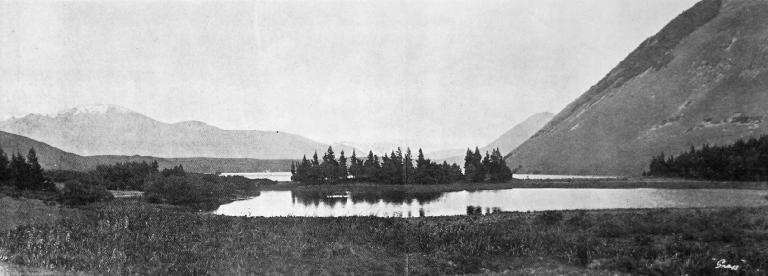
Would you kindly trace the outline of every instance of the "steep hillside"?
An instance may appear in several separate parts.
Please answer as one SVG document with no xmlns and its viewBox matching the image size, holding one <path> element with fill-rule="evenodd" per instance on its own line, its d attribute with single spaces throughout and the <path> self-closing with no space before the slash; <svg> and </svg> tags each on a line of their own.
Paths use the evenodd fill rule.
<svg viewBox="0 0 768 276">
<path fill-rule="evenodd" d="M 756 136 L 767 131 L 768 80 L 768 1 L 752 0 L 704 0 L 675 18 L 657 34 L 644 42 L 604 78 L 563 110 L 539 132 L 507 156 L 507 162 L 513 166 L 522 165 L 525 172 L 583 174 L 617 174 L 638 175 L 646 168 L 652 156 L 661 152 L 680 152 L 692 145 L 729 143 L 739 138 Z"/>
<path fill-rule="evenodd" d="M 33 114 L 0 122 L 0 130 L 21 135 L 50 144 L 63 150 L 82 155 L 140 155 L 175 158 L 185 157 L 242 158 L 275 159 L 297 159 L 316 150 L 320 152 L 325 151 L 328 146 L 297 135 L 276 131 L 234 130 L 224 130 L 196 121 L 189 121 L 170 124 L 157 121 L 146 116 L 118 106 L 98 105 L 74 108 L 54 115 L 43 115 Z"/>
<path fill-rule="evenodd" d="M 55 169 L 83 171 L 90 170 L 99 165 L 121 162 L 148 162 L 157 161 L 160 168 L 169 168 L 181 164 L 187 171 L 204 173 L 229 172 L 289 171 L 291 160 L 265 160 L 241 158 L 161 158 L 145 156 L 82 156 L 63 151 L 47 144 L 22 136 L 0 131 L 0 147 L 8 154 L 19 152 L 26 156 L 30 148 L 34 148 L 44 169 L 51 170 Z"/>
</svg>

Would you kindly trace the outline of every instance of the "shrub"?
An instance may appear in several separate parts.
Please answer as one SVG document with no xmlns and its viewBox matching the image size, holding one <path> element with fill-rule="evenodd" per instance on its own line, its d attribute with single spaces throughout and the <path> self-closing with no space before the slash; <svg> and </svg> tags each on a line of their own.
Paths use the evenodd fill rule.
<svg viewBox="0 0 768 276">
<path fill-rule="evenodd" d="M 536 217 L 535 222 L 535 223 L 549 226 L 554 225 L 558 223 L 563 220 L 563 213 L 559 211 L 544 211 Z"/>
<path fill-rule="evenodd" d="M 165 203 L 179 205 L 194 205 L 198 203 L 211 203 L 218 202 L 231 197 L 235 195 L 236 190 L 233 184 L 213 178 L 194 175 L 180 176 L 173 175 L 166 177 L 156 177 L 146 183 L 144 187 L 144 195 L 149 202 L 158 203 Z"/>
<path fill-rule="evenodd" d="M 95 202 L 113 200 L 113 195 L 102 186 L 85 183 L 78 181 L 67 181 L 59 196 L 58 201 L 67 205 L 82 205 Z"/>
</svg>

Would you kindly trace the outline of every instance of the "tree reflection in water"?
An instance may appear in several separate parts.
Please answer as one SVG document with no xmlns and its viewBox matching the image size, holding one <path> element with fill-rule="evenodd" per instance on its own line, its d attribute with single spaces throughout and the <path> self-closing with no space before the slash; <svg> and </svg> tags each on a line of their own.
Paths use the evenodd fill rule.
<svg viewBox="0 0 768 276">
<path fill-rule="evenodd" d="M 363 203 L 375 204 L 381 202 L 392 204 L 410 204 L 414 202 L 421 204 L 433 202 L 439 199 L 445 193 L 439 192 L 416 192 L 394 191 L 378 191 L 350 192 L 342 193 L 338 192 L 316 191 L 291 191 L 292 197 L 294 203 L 299 203 L 306 206 L 311 205 L 317 206 L 321 202 L 332 206 L 340 203 L 345 205 L 349 197 L 353 203 Z"/>
</svg>

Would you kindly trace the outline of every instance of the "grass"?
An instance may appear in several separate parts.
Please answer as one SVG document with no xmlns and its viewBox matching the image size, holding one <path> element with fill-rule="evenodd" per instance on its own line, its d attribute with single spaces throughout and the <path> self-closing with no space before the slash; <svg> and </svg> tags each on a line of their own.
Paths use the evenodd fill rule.
<svg viewBox="0 0 768 276">
<path fill-rule="evenodd" d="M 285 218 L 256 218 L 230 217 L 190 212 L 178 207 L 146 203 L 135 199 L 119 199 L 78 209 L 77 214 L 63 216 L 57 223 L 30 223 L 0 233 L 0 261 L 59 270 L 93 272 L 99 274 L 403 274 L 447 274 L 513 271 L 523 271 L 540 266 L 551 266 L 594 273 L 604 270 L 650 275 L 701 275 L 730 273 L 716 267 L 717 260 L 723 259 L 730 264 L 740 263 L 742 273 L 760 275 L 768 266 L 768 208 L 680 209 L 650 210 L 558 211 L 530 213 L 500 213 L 492 215 L 420 218 L 386 218 L 364 217 L 324 218 L 289 217 Z"/>
</svg>

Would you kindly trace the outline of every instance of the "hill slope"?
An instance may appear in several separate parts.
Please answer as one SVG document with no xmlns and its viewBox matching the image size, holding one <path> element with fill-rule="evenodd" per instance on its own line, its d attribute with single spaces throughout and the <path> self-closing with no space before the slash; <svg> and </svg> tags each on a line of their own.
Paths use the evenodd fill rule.
<svg viewBox="0 0 768 276">
<path fill-rule="evenodd" d="M 498 147 L 503 155 L 513 150 L 529 138 L 544 126 L 548 122 L 553 118 L 554 114 L 547 112 L 543 112 L 532 115 L 503 134 L 495 140 L 480 149 L 483 154 L 487 151 L 489 152 Z M 445 161 L 449 163 L 455 163 L 463 166 L 466 149 L 457 149 L 455 150 L 446 150 L 427 154 L 427 157 L 433 158 L 440 162 Z"/>
<path fill-rule="evenodd" d="M 83 171 L 94 169 L 97 165 L 110 164 L 121 162 L 148 162 L 157 161 L 160 168 L 169 168 L 181 164 L 187 171 L 204 173 L 229 172 L 288 171 L 291 160 L 265 160 L 241 158 L 161 158 L 145 156 L 82 156 L 64 151 L 44 143 L 22 136 L 0 131 L 0 146 L 9 156 L 17 151 L 25 156 L 31 147 L 35 149 L 42 167 L 47 170 L 54 170 L 52 169 Z"/>
<path fill-rule="evenodd" d="M 142 155 L 162 157 L 200 157 L 233 158 L 286 159 L 297 159 L 316 150 L 322 153 L 329 146 L 297 135 L 274 131 L 236 130 L 224 130 L 196 121 L 188 121 L 171 124 L 160 122 L 143 115 L 118 106 L 97 105 L 70 109 L 51 116 L 33 114 L 0 122 L 0 130 L 21 135 L 45 142 L 66 151 L 82 155 Z"/>
<path fill-rule="evenodd" d="M 37 154 L 41 166 L 45 169 L 82 170 L 86 170 L 88 161 L 84 157 L 64 151 L 41 142 L 33 140 L 23 136 L 0 131 L 0 147 L 9 157 L 13 153 L 20 153 L 26 157 L 28 150 L 34 148 Z"/>
<path fill-rule="evenodd" d="M 647 166 L 651 157 L 662 151 L 675 153 L 687 149 L 691 145 L 730 143 L 739 138 L 756 136 L 767 131 L 768 96 L 768 1 L 752 0 L 704 0 L 674 19 L 657 34 L 644 42 L 604 78 L 563 110 L 539 132 L 507 156 L 507 163 L 513 166 L 522 165 L 524 171 L 534 172 L 578 174 L 640 174 Z"/>
</svg>

